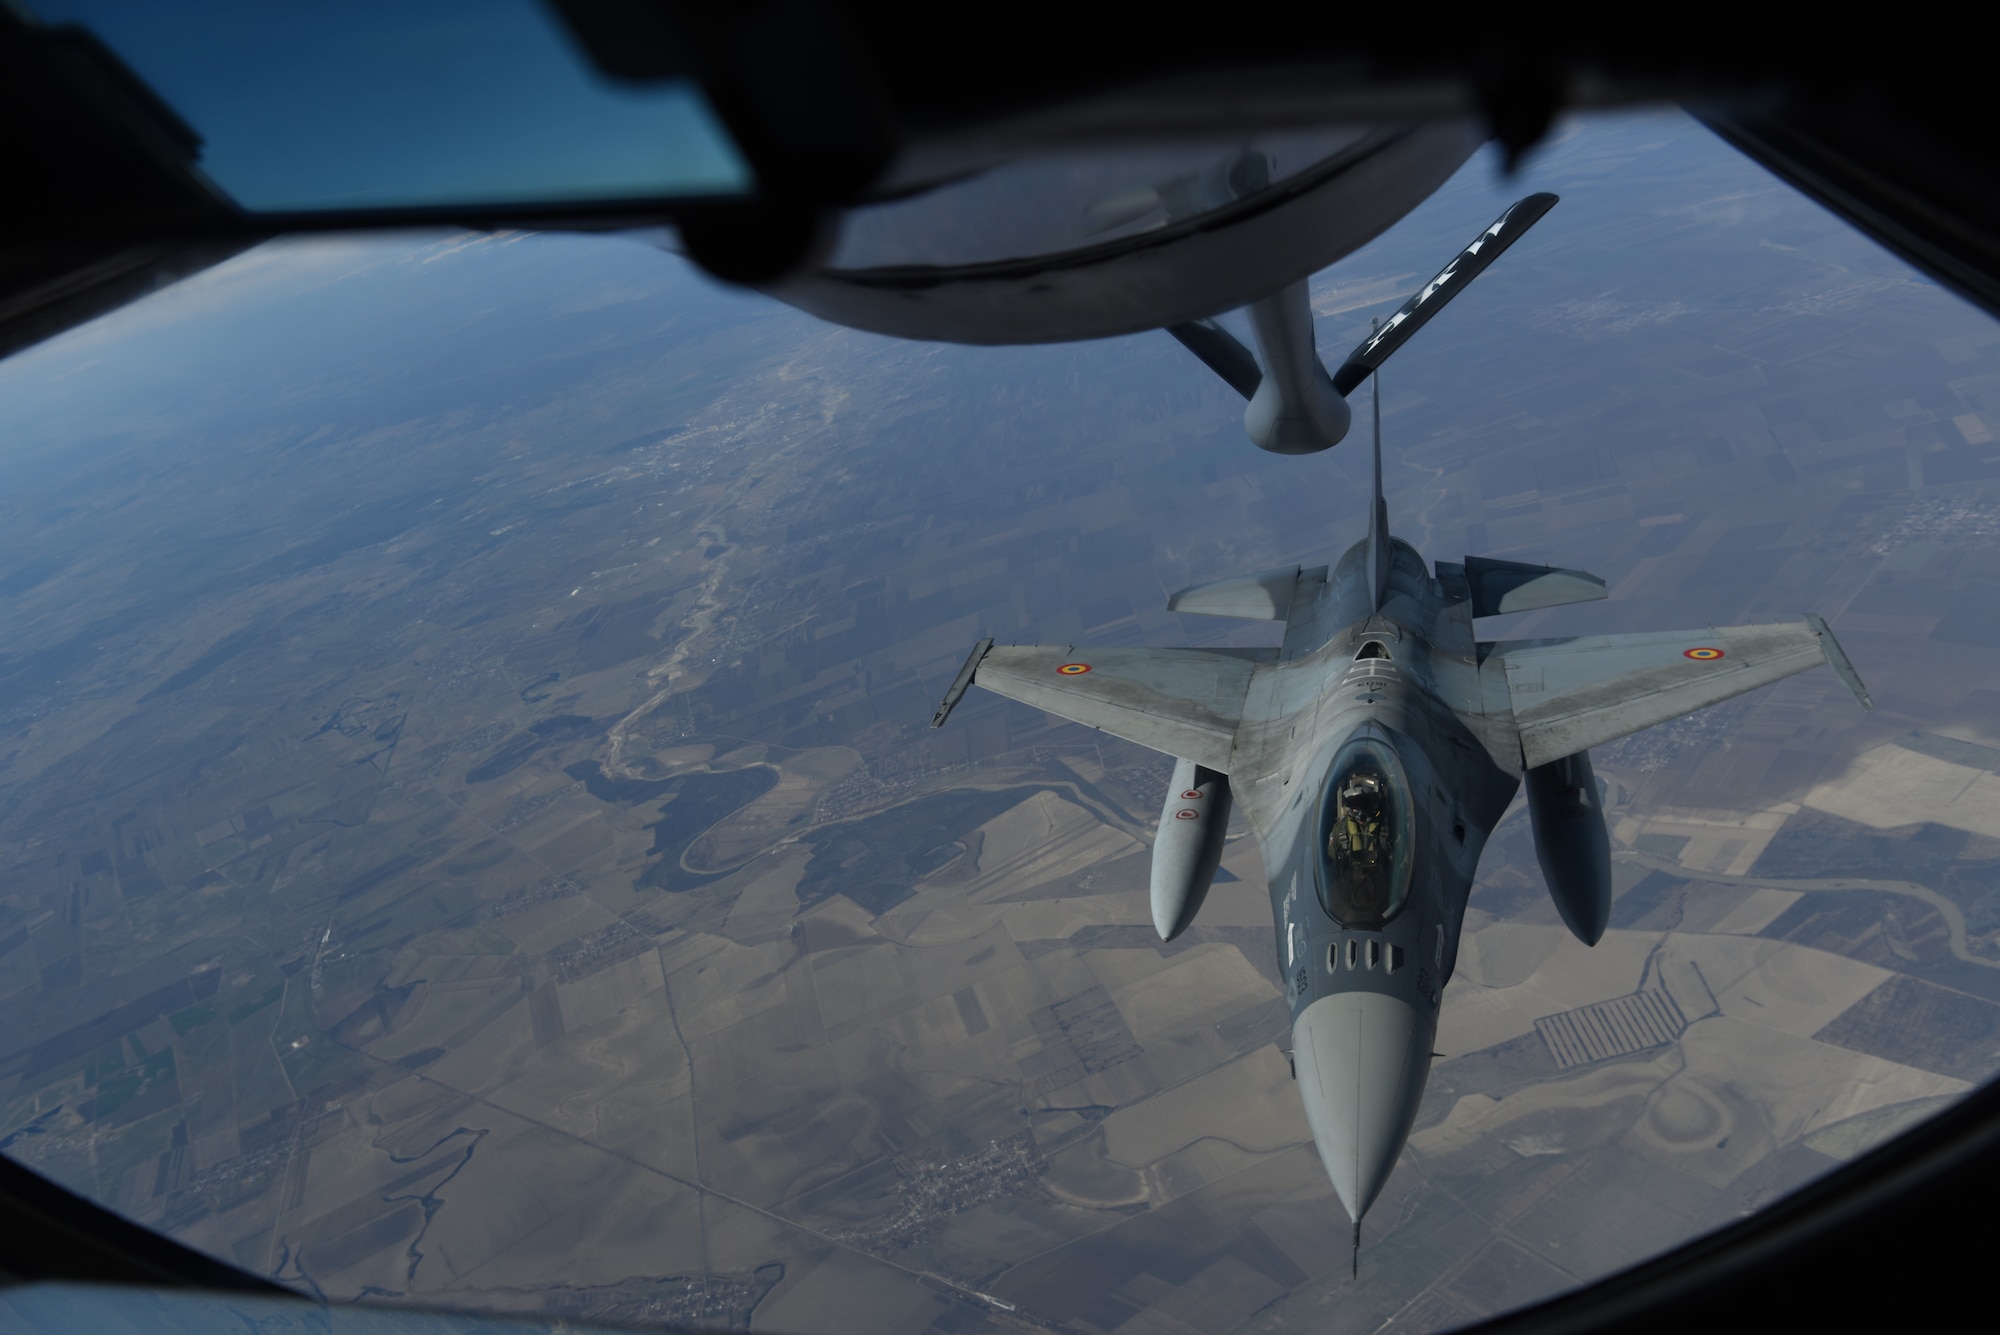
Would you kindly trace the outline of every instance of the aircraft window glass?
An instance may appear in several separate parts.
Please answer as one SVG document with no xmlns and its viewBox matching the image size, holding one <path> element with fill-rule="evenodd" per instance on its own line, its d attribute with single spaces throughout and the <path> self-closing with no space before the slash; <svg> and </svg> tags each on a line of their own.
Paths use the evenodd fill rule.
<svg viewBox="0 0 2000 1335">
<path fill-rule="evenodd" d="M 1385 646 L 1380 641 L 1370 640 L 1365 642 L 1355 656 L 1356 661 L 1375 659 L 1388 659 L 1390 656 Z"/>
<path fill-rule="evenodd" d="M 1411 873 L 1412 817 L 1407 783 L 1393 751 L 1383 742 L 1365 738 L 1350 743 L 1337 757 L 1322 802 L 1319 836 L 1321 863 L 1320 893 L 1323 907 L 1341 925 L 1352 929 L 1379 926 L 1395 916 L 1407 899 Z"/>
<path fill-rule="evenodd" d="M 1365 126 L 1255 136 L 1249 143 L 1151 149 L 1125 148 L 1000 164 L 966 178 L 849 214 L 827 267 L 836 270 L 863 270 L 880 266 L 981 264 L 1048 256 L 1137 239 L 1245 200 L 1341 155 L 1371 133 Z"/>
<path fill-rule="evenodd" d="M 972 614 L 1020 639 L 1127 640 L 1097 602 L 967 568 L 967 554 L 999 549 L 1152 607 L 1170 533 L 1192 579 L 1234 574 L 1359 535 L 1361 516 L 1323 468 L 1217 448 L 1216 465 L 1292 491 L 1244 512 L 1189 477 L 1147 493 L 1145 524 L 1073 538 L 1078 507 L 1121 513 L 1137 460 L 1201 458 L 1241 405 L 1160 417 L 1130 405 L 1178 400 L 1202 369 L 1165 336 L 1004 350 L 844 336 L 622 240 L 453 234 L 275 241 L 0 365 L 0 617 L 0 1000 L 8 1009 L 0 1152 L 161 1232 L 328 1299 L 564 1313 L 648 1313 L 692 1327 L 858 1331 L 933 1295 L 881 1258 L 995 1275 L 994 1300 L 1058 1325 L 1094 1304 L 1311 1325 L 1327 1291 L 1357 1294 L 1352 1310 L 1412 1310 L 1437 1293 L 1495 1312 L 1735 1218 L 1744 1182 L 1774 1200 L 1994 1078 L 1996 1058 L 1960 1037 L 1996 1012 L 1959 991 L 1944 1025 L 1934 983 L 1984 977 L 2000 949 L 1908 919 L 1906 955 L 1877 949 L 1908 895 L 1855 890 L 1851 921 L 1759 928 L 1757 982 L 1822 1000 L 1765 1011 L 1705 994 L 1747 937 L 1716 931 L 1715 837 L 1633 834 L 1667 873 L 1620 902 L 1664 931 L 1661 970 L 1550 1002 L 1584 976 L 1543 886 L 1526 812 L 1488 838 L 1477 806 L 1425 806 L 1424 845 L 1484 854 L 1468 906 L 1410 893 L 1400 972 L 1323 975 L 1320 984 L 1392 979 L 1437 1001 L 1457 955 L 1433 1101 L 1496 1064 L 1532 1058 L 1412 1190 L 1368 1215 L 1357 1280 L 1345 1245 L 1323 1250 L 1285 1294 L 1245 1296 L 1222 1267 L 1135 1272 L 1120 1258 L 1188 1255 L 1300 1193 L 1301 1173 L 1248 1183 L 1187 1230 L 1134 1236 L 1174 1213 L 1122 1206 L 1173 1165 L 1171 1136 L 1136 1166 L 1107 1162 L 1090 1106 L 1164 1052 L 1200 1052 L 1228 997 L 1129 1029 L 1078 966 L 1173 989 L 1193 959 L 1055 923 L 1023 857 L 1057 839 L 1079 882 L 1126 856 L 1040 728 L 1010 734 L 1006 704 L 928 732 L 941 666 L 908 692 L 912 645 L 966 650 Z M 1700 375 L 1705 404 L 1776 424 L 1791 457 L 1655 472 L 1632 490 L 1673 510 L 1641 530 L 1669 597 L 1700 595 L 1702 545 L 1847 494 L 1840 462 L 1872 420 L 1993 412 L 1966 389 L 1992 324 L 1675 113 L 1585 121 L 1504 179 L 1491 152 L 1368 254 L 1313 281 L 1332 353 L 1402 295 L 1502 202 L 1535 185 L 1573 181 L 1594 222 L 1542 238 L 1426 346 L 1504 349 L 1390 364 L 1398 462 L 1450 494 L 1542 467 L 1549 555 L 1619 569 L 1636 532 L 1559 503 L 1606 484 L 1573 464 L 1610 432 L 1690 426 L 1671 402 L 1636 421 L 1585 410 L 1607 378 Z M 1867 874 L 1859 862 L 1908 844 L 1898 876 L 1936 890 L 1979 874 L 1981 803 L 1910 789 L 1939 765 L 1981 766 L 1948 665 L 1903 653 L 1923 732 L 1887 738 L 1843 706 L 1799 745 L 1855 762 L 1844 780 L 1788 764 L 1727 802 L 1798 806 L 1739 858 L 1774 886 Z M 1901 560 L 1958 537 L 1940 587 L 1984 616 L 1991 504 L 1882 492 L 1877 542 Z M 1674 802 L 1713 790 L 1701 730 L 1644 732 L 1593 755 L 1640 829 L 1681 829 Z M 1465 1210 L 1546 1166 L 1637 1190 L 1559 1193 L 1537 1208 L 1548 1271 L 1478 1265 L 1508 1220 Z M 1019 1055 L 1033 1116 L 1004 1129 L 981 1090 L 926 1074 L 1030 1021 L 1045 1045 Z M 1044 1240 L 979 1227 L 1055 1187 L 1093 1202 L 1067 1246 L 1091 1285 L 1031 1262 Z M 1790 735 L 1830 672 L 1715 713 L 1714 726 Z M 1469 453 L 1447 423 L 1552 403 L 1578 409 Z M 1092 763 L 1135 794 L 1166 762 L 1105 736 Z M 1784 601 L 1775 564 L 1743 561 L 1732 600 Z M 1326 767 L 1290 779 L 1309 840 L 1328 796 Z M 1614 1066 L 1646 1096 L 1593 1105 L 1584 1074 Z M 1347 1227 L 1308 1151 L 1315 1227 Z M 1773 888 L 1735 915 L 1745 932 L 1790 900 Z M 1291 1088 L 1223 1120 L 1298 1114 Z M 1961 477 L 1993 446 L 1920 456 Z M 1745 369 L 1750 348 L 1795 371 L 1779 386 Z M 1315 919 L 1346 954 L 1372 931 Z M 1227 1044 L 1187 1070 L 1227 1081 Z M 940 420 L 992 434 L 940 446 Z M 1228 923 L 1229 884 L 1197 924 Z M 754 1219 L 733 1201 L 785 1200 Z"/>
<path fill-rule="evenodd" d="M 239 204 L 252 211 L 301 211 L 743 194 L 753 184 L 747 169 L 696 85 L 685 79 L 621 85 L 599 75 L 548 6 L 531 0 L 315 0 L 274 5 L 232 0 L 156 5 L 103 0 L 31 0 L 32 13 L 47 25 L 82 24 L 200 135 L 199 170 Z"/>
</svg>

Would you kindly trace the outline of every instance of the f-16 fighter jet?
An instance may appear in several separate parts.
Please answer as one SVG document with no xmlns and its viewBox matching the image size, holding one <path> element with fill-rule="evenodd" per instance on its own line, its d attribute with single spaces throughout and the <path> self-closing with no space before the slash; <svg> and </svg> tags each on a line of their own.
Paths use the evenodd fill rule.
<svg viewBox="0 0 2000 1335">
<path fill-rule="evenodd" d="M 1612 903 L 1609 840 L 1588 750 L 1828 662 L 1867 709 L 1864 687 L 1823 620 L 1489 643 L 1476 634 L 1477 618 L 1604 598 L 1605 582 L 1585 572 L 1476 557 L 1429 566 L 1409 544 L 1391 536 L 1381 487 L 1379 389 L 1367 534 L 1330 567 L 1290 567 L 1183 589 L 1169 600 L 1173 611 L 1283 622 L 1283 646 L 1271 650 L 979 644 L 962 668 L 933 721 L 940 724 L 972 684 L 1175 757 L 1153 856 L 1150 906 L 1159 937 L 1171 941 L 1193 922 L 1217 869 L 1233 804 L 1243 807 L 1268 869 L 1278 960 L 1291 1012 L 1295 1075 L 1320 1159 L 1356 1227 L 1381 1190 L 1407 1139 L 1426 1082 L 1445 987 L 1453 974 L 1463 914 L 1485 841 L 1523 783 L 1540 866 L 1563 922 L 1586 945 L 1598 942 Z"/>
</svg>

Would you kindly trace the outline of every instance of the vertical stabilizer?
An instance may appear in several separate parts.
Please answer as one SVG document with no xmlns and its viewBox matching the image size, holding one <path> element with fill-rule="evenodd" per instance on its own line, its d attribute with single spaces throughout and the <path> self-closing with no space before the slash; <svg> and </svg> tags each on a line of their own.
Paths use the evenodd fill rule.
<svg viewBox="0 0 2000 1335">
<path fill-rule="evenodd" d="M 1383 486 L 1381 432 L 1380 377 L 1379 371 L 1373 377 L 1372 403 L 1373 415 L 1372 491 L 1367 540 L 1367 564 L 1372 612 L 1379 612 L 1385 599 L 1392 555 Z"/>
</svg>

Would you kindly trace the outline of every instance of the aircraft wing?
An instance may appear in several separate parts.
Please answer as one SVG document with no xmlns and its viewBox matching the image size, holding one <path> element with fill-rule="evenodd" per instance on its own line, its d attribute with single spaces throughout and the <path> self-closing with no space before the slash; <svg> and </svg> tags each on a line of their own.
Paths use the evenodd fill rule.
<svg viewBox="0 0 2000 1335">
<path fill-rule="evenodd" d="M 1532 767 L 1609 742 L 1830 661 L 1866 708 L 1866 693 L 1823 621 L 1815 617 L 1800 622 L 1497 643 L 1492 654 L 1503 661 L 1525 767 Z"/>
<path fill-rule="evenodd" d="M 1255 660 L 1272 652 L 1119 647 L 1087 650 L 1068 646 L 1003 646 L 991 648 L 973 664 L 972 683 L 1006 697 L 1226 774 Z"/>
</svg>

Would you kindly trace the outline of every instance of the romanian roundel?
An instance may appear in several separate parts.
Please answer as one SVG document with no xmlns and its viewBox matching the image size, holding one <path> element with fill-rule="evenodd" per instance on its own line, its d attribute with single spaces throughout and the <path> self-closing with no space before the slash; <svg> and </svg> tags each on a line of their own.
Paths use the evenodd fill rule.
<svg viewBox="0 0 2000 1335">
<path fill-rule="evenodd" d="M 1078 662 L 1071 662 L 1059 666 L 1056 670 L 1059 674 L 1072 676 L 1085 674 L 1091 671 L 1090 664 Z"/>
<path fill-rule="evenodd" d="M 1685 657 L 1699 661 L 1712 661 L 1721 659 L 1725 656 L 1725 652 L 1719 648 L 1704 646 L 1687 649 L 1684 653 Z"/>
<path fill-rule="evenodd" d="M 1176 813 L 1176 820 L 1193 820 L 1199 818 L 1199 813 L 1191 809 L 1182 809 Z"/>
</svg>

